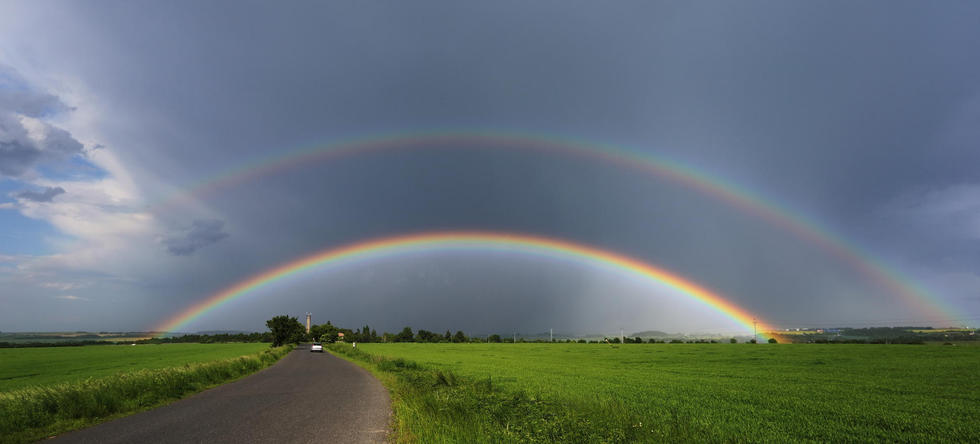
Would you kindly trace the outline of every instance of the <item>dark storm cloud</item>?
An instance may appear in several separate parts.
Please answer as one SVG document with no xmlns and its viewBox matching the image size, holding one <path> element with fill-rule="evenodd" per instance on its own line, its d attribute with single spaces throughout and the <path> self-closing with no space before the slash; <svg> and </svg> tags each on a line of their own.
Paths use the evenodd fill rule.
<svg viewBox="0 0 980 444">
<path fill-rule="evenodd" d="M 929 205 L 894 206 L 923 189 L 970 189 L 980 182 L 976 124 L 980 72 L 978 6 L 968 3 L 926 5 L 916 2 L 788 3 L 504 2 L 414 2 L 410 4 L 310 3 L 293 9 L 263 3 L 116 3 L 110 9 L 66 5 L 59 33 L 33 36 L 25 45 L 44 55 L 51 71 L 69 73 L 90 87 L 105 111 L 104 141 L 146 188 L 182 189 L 240 165 L 314 144 L 391 132 L 465 128 L 521 130 L 629 146 L 722 176 L 813 220 L 880 260 L 930 272 L 977 269 L 979 258 L 949 236 L 928 234 L 969 228 L 942 215 L 974 221 L 974 207 L 945 213 Z M 194 253 L 204 262 L 164 277 L 188 303 L 251 274 L 320 249 L 382 235 L 445 229 L 482 229 L 539 233 L 612 249 L 672 269 L 720 291 L 747 308 L 786 323 L 911 318 L 883 289 L 847 264 L 757 217 L 685 188 L 623 168 L 568 156 L 466 147 L 443 147 L 400 153 L 364 154 L 267 174 L 199 197 L 195 204 L 154 215 L 172 226 L 219 218 L 237 234 L 217 248 L 197 249 L 226 236 L 213 221 L 165 238 L 164 245 L 175 255 Z M 431 320 L 453 315 L 437 303 L 449 290 L 389 284 L 386 300 L 349 294 L 344 307 L 356 312 L 359 298 L 384 306 L 391 322 L 411 300 L 433 301 L 417 319 Z M 8 168 L 17 175 L 39 162 L 28 142 L 11 131 Z M 539 286 L 526 293 L 527 279 L 514 279 L 513 293 L 562 304 L 557 294 L 575 292 L 574 286 Z M 20 113 L 42 113 L 59 105 L 41 96 L 15 99 Z M 505 266 L 470 269 L 474 275 L 514 276 Z M 529 304 L 521 319 L 530 324 L 549 304 Z M 258 312 L 237 314 L 224 328 L 259 317 Z M 175 301 L 158 302 L 148 292 L 146 305 L 159 309 Z M 577 304 L 557 311 L 574 318 Z M 237 261 L 210 260 L 232 254 Z M 565 280 L 567 271 L 547 274 Z"/>
<path fill-rule="evenodd" d="M 189 228 L 185 230 L 177 236 L 167 238 L 163 242 L 167 246 L 167 250 L 173 255 L 182 256 L 190 255 L 199 249 L 217 242 L 227 237 L 227 233 L 223 231 L 224 221 L 218 220 L 195 220 Z"/>
<path fill-rule="evenodd" d="M 51 202 L 55 196 L 66 193 L 62 187 L 47 187 L 41 191 L 26 190 L 15 193 L 14 196 L 18 198 L 36 202 Z"/>
</svg>

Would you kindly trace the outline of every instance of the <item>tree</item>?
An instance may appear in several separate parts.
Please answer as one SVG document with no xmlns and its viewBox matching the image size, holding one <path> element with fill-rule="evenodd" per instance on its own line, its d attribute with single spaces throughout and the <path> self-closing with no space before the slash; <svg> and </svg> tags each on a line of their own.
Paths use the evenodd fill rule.
<svg viewBox="0 0 980 444">
<path fill-rule="evenodd" d="M 444 337 L 443 339 L 447 342 L 453 341 L 452 340 L 452 336 L 450 330 L 447 330 L 444 335 Z"/>
<path fill-rule="evenodd" d="M 730 341 L 730 343 L 734 344 L 737 343 L 737 339 L 735 338 L 731 338 Z"/>
<path fill-rule="evenodd" d="M 455 335 L 453 336 L 452 341 L 458 343 L 466 342 L 467 338 L 465 334 L 461 331 L 457 331 Z"/>
<path fill-rule="evenodd" d="M 493 334 L 488 337 L 489 342 L 498 343 L 500 343 L 502 340 L 501 336 L 498 334 Z"/>
<path fill-rule="evenodd" d="M 411 328 L 406 326 L 403 330 L 394 337 L 394 342 L 413 342 L 414 338 L 414 334 Z"/>
<path fill-rule="evenodd" d="M 768 338 L 768 343 L 773 344 L 775 344 L 779 342 L 774 338 L 770 338 L 769 340 Z"/>
<path fill-rule="evenodd" d="M 281 315 L 274 317 L 266 322 L 267 326 L 272 333 L 273 346 L 280 346 L 286 343 L 298 343 L 304 339 L 305 335 L 305 327 L 300 323 L 296 317 L 291 317 L 287 315 Z"/>
<path fill-rule="evenodd" d="M 440 340 L 441 336 L 435 333 L 425 330 L 420 329 L 416 334 L 417 342 L 437 342 Z"/>
<path fill-rule="evenodd" d="M 332 325 L 328 320 L 325 324 L 313 325 L 310 330 L 310 337 L 314 340 L 318 340 L 323 342 L 334 343 L 337 339 L 337 334 L 339 330 L 336 326 Z"/>
</svg>

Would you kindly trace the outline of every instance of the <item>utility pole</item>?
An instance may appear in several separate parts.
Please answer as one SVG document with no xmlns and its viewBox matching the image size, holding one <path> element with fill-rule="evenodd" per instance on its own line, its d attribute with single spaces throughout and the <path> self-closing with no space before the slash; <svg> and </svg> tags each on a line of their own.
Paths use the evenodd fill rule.
<svg viewBox="0 0 980 444">
<path fill-rule="evenodd" d="M 621 343 L 625 343 L 624 331 L 621 327 L 621 336 L 620 334 Z"/>
<path fill-rule="evenodd" d="M 553 335 L 553 329 L 551 328 L 549 329 L 550 337 L 550 342 L 554 342 Z"/>
<path fill-rule="evenodd" d="M 516 333 L 515 331 L 513 338 L 513 343 L 517 344 L 515 343 L 517 343 L 516 340 Z"/>
<path fill-rule="evenodd" d="M 757 342 L 758 341 L 757 326 L 757 321 L 754 317 L 753 320 L 754 336 L 754 340 L 755 338 Z"/>
</svg>

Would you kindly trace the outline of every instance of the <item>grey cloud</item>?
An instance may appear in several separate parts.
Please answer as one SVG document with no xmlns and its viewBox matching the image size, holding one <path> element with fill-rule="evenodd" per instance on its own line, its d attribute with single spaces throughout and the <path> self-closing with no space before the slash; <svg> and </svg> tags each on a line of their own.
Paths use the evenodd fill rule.
<svg viewBox="0 0 980 444">
<path fill-rule="evenodd" d="M 51 125 L 45 124 L 44 129 L 44 136 L 42 140 L 39 144 L 45 153 L 52 157 L 66 157 L 72 155 L 82 153 L 83 145 L 75 139 L 68 131 Z"/>
<path fill-rule="evenodd" d="M 180 235 L 167 238 L 163 242 L 171 254 L 181 256 L 190 255 L 199 249 L 217 242 L 227 237 L 227 233 L 223 231 L 224 222 L 220 220 L 197 220 L 192 223 L 190 228 L 183 231 Z"/>
<path fill-rule="evenodd" d="M 14 194 L 15 197 L 36 202 L 50 202 L 57 196 L 66 192 L 62 187 L 48 187 L 41 191 L 25 190 Z"/>
<path fill-rule="evenodd" d="M 27 129 L 16 114 L 0 110 L 0 175 L 15 177 L 23 174 L 39 163 L 59 161 L 82 152 L 84 146 L 65 130 L 43 122 L 42 132 L 39 140 L 29 137 Z"/>
<path fill-rule="evenodd" d="M 67 131 L 42 121 L 41 135 L 37 140 L 29 136 L 29 132 L 22 121 L 22 116 L 41 119 L 48 115 L 69 109 L 58 98 L 50 94 L 32 90 L 29 84 L 12 68 L 0 64 L 0 175 L 12 177 L 20 176 L 39 163 L 60 160 L 82 152 L 83 146 Z"/>
<path fill-rule="evenodd" d="M 12 67 L 0 64 L 0 107 L 5 110 L 32 117 L 38 117 L 67 110 L 69 109 L 58 97 L 51 94 L 32 90 L 28 81 Z"/>
<path fill-rule="evenodd" d="M 0 110 L 0 175 L 17 176 L 21 174 L 37 162 L 41 155 L 41 151 L 27 135 L 27 131 L 14 114 L 5 113 Z"/>
<path fill-rule="evenodd" d="M 34 164 L 40 157 L 40 152 L 33 147 L 22 143 L 16 140 L 0 140 L 0 175 L 11 176 L 19 176 Z"/>
</svg>

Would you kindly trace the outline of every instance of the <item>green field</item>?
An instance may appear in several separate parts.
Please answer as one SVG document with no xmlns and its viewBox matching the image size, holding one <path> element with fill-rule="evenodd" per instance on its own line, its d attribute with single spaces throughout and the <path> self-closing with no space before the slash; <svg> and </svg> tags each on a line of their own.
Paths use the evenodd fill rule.
<svg viewBox="0 0 980 444">
<path fill-rule="evenodd" d="M 182 366 L 186 364 L 220 360 L 256 353 L 269 348 L 268 344 L 256 343 L 197 344 L 182 344 L 140 345 L 112 345 L 98 346 L 0 349 L 0 392 L 36 385 L 48 385 L 58 383 L 73 382 L 89 378 L 101 378 L 142 369 L 157 369 Z"/>
<path fill-rule="evenodd" d="M 980 347 L 896 345 L 742 344 L 625 344 L 617 347 L 589 344 L 410 344 L 358 344 L 358 349 L 373 355 L 415 361 L 421 369 L 409 364 L 360 362 L 374 369 L 394 392 L 396 418 L 402 440 L 460 440 L 477 432 L 486 441 L 515 441 L 545 435 L 546 440 L 631 441 L 933 441 L 939 439 L 964 442 L 980 442 L 980 364 Z M 421 373 L 436 370 L 432 378 Z"/>
<path fill-rule="evenodd" d="M 0 414 L 0 444 L 34 442 L 45 437 L 80 428 L 168 403 L 185 396 L 247 375 L 273 364 L 291 350 L 292 346 L 270 348 L 268 344 L 254 343 L 204 344 L 182 344 L 123 346 L 119 345 L 72 347 L 0 349 Z"/>
</svg>

